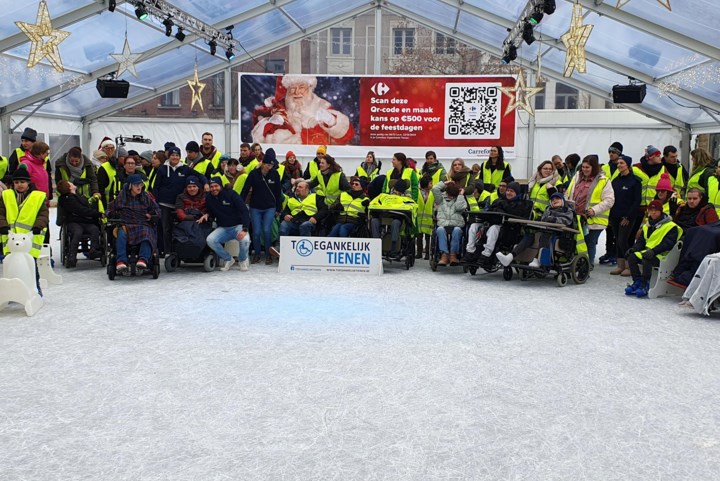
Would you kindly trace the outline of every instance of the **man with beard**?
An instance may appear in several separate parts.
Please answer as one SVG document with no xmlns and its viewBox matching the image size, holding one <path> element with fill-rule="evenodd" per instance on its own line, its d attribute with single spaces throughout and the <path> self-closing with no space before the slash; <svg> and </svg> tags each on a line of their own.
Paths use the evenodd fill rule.
<svg viewBox="0 0 720 481">
<path fill-rule="evenodd" d="M 201 139 L 202 145 L 200 149 L 200 153 L 203 158 L 209 160 L 213 166 L 213 170 L 218 168 L 220 158 L 222 154 L 213 144 L 213 134 L 208 132 L 204 132 Z"/>
<path fill-rule="evenodd" d="M 253 141 L 263 143 L 290 144 L 347 144 L 355 134 L 348 117 L 344 114 L 332 108 L 331 104 L 314 93 L 318 78 L 313 76 L 293 75 L 285 75 L 276 91 L 276 95 L 265 100 L 265 105 L 254 113 L 255 124 L 252 131 Z"/>
</svg>

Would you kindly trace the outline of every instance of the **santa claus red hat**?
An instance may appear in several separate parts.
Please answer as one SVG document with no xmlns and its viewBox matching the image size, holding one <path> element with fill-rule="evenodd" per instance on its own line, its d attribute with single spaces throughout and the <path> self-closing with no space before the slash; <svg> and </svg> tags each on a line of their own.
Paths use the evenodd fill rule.
<svg viewBox="0 0 720 481">
<path fill-rule="evenodd" d="M 102 140 L 99 146 L 99 149 L 101 149 L 108 145 L 110 145 L 114 147 L 116 147 L 116 145 L 114 141 L 109 137 L 105 136 Z"/>
<path fill-rule="evenodd" d="M 290 88 L 290 86 L 300 84 L 304 84 L 308 85 L 313 90 L 317 85 L 317 77 L 310 75 L 301 75 L 289 74 L 282 77 L 282 85 L 286 88 Z"/>
</svg>

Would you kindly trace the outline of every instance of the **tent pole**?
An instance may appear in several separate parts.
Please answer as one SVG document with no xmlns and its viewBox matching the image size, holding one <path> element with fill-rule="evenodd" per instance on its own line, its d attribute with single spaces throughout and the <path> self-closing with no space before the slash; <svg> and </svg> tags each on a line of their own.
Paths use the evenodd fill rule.
<svg viewBox="0 0 720 481">
<path fill-rule="evenodd" d="M 229 65 L 224 71 L 224 122 L 225 144 L 225 152 L 232 156 L 233 151 L 239 153 L 239 145 L 237 151 L 233 149 L 232 128 L 232 115 L 233 111 L 232 106 L 232 71 Z"/>
</svg>

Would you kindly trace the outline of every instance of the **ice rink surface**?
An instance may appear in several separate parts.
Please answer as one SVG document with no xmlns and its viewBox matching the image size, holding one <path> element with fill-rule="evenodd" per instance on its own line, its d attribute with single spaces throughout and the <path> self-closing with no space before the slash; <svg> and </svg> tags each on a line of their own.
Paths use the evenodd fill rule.
<svg viewBox="0 0 720 481">
<path fill-rule="evenodd" d="M 0 313 L 0 478 L 4 480 L 323 480 L 620 480 L 717 481 L 720 475 L 720 317 L 703 317 L 677 305 L 678 298 L 636 299 L 623 295 L 624 280 L 608 275 L 609 267 L 597 266 L 586 285 L 558 288 L 553 279 L 505 282 L 500 273 L 469 275 L 454 267 L 434 273 L 423 260 L 408 272 L 389 266 L 383 276 L 278 274 L 275 267 L 252 265 L 249 272 L 203 272 L 201 267 L 183 268 L 154 280 L 149 277 L 108 279 L 98 262 L 81 260 L 72 272 L 58 266 L 65 283 L 45 289 L 45 306 L 29 319 L 17 304 Z"/>
</svg>

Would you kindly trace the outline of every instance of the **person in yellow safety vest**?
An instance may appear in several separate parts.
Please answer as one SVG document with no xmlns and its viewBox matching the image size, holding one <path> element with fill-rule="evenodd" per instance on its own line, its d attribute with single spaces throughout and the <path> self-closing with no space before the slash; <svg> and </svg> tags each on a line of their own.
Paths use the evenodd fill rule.
<svg viewBox="0 0 720 481">
<path fill-rule="evenodd" d="M 203 132 L 201 139 L 202 144 L 200 152 L 203 158 L 209 160 L 213 166 L 213 170 L 219 166 L 220 158 L 222 154 L 213 144 L 213 134 L 209 132 Z M 204 172 L 200 174 L 205 175 Z M 206 178 L 210 178 L 206 176 Z"/>
<path fill-rule="evenodd" d="M 129 176 L 136 174 L 140 176 L 144 185 L 146 191 L 149 183 L 148 179 L 142 169 L 137 166 L 133 157 L 127 157 L 121 167 L 116 173 L 110 190 L 108 194 L 108 199 L 110 203 L 115 199 L 122 190 Z"/>
<path fill-rule="evenodd" d="M 391 244 L 388 256 L 391 260 L 400 260 L 404 254 L 400 250 L 401 245 L 400 240 L 400 231 L 404 220 L 408 231 L 412 231 L 414 220 L 417 215 L 417 204 L 411 197 L 407 195 L 411 184 L 405 179 L 399 179 L 394 182 L 390 193 L 383 193 L 372 199 L 368 207 L 369 215 L 371 215 L 371 236 L 374 238 L 381 238 L 381 231 L 383 211 L 395 211 L 406 212 L 406 214 L 396 214 L 392 213 L 384 214 L 391 217 Z M 416 174 L 412 168 L 413 174 Z"/>
<path fill-rule="evenodd" d="M 709 153 L 705 149 L 699 148 L 690 152 L 693 169 L 687 184 L 687 188 L 699 188 L 706 192 L 710 191 L 709 181 L 715 174 L 715 163 Z"/>
<path fill-rule="evenodd" d="M 682 234 L 682 230 L 668 215 L 663 212 L 661 202 L 654 200 L 648 204 L 649 219 L 642 227 L 642 235 L 629 250 L 626 257 L 632 277 L 633 283 L 625 288 L 625 294 L 643 298 L 648 295 L 653 268 L 658 266 L 660 261 L 664 259 L 680 238 Z"/>
<path fill-rule="evenodd" d="M 37 268 L 37 262 L 44 240 L 49 221 L 49 210 L 47 204 L 46 193 L 36 189 L 31 183 L 30 175 L 25 165 L 20 165 L 13 174 L 13 188 L 4 190 L 0 197 L 0 242 L 3 246 L 3 252 L 6 256 L 9 252 L 7 245 L 9 232 L 20 233 L 27 233 L 32 232 L 33 239 L 31 249 L 28 253 L 35 259 L 36 281 L 37 292 L 42 296 Z"/>
<path fill-rule="evenodd" d="M 327 237 L 349 237 L 352 232 L 361 224 L 366 221 L 366 206 L 369 202 L 365 193 L 359 177 L 353 176 L 350 180 L 350 191 L 341 193 L 337 201 L 329 207 L 330 212 L 336 212 L 335 223 Z"/>
<path fill-rule="evenodd" d="M 8 159 L 0 154 L 0 181 L 3 181 L 6 173 L 8 169 Z"/>
<path fill-rule="evenodd" d="M 395 182 L 401 179 L 406 181 L 410 190 L 410 195 L 413 201 L 417 203 L 419 199 L 418 180 L 417 172 L 412 168 L 408 166 L 406 154 L 402 153 L 394 153 L 392 160 L 392 170 L 386 174 L 383 186 L 382 193 L 390 193 L 394 187 Z"/>
<path fill-rule="evenodd" d="M 424 175 L 419 182 L 419 189 L 420 193 L 418 203 L 418 207 L 416 223 L 418 230 L 416 237 L 416 258 L 419 259 L 423 257 L 427 260 L 429 259 L 430 243 L 430 237 L 433 232 L 433 223 L 434 197 L 431 191 L 433 184 L 431 175 Z"/>
<path fill-rule="evenodd" d="M 642 182 L 641 211 L 645 212 L 649 203 L 654 199 L 656 192 L 656 186 L 662 175 L 666 170 L 662 164 L 661 153 L 656 147 L 649 145 L 646 149 L 646 155 L 641 158 L 639 163 L 633 164 L 633 172 Z"/>
<path fill-rule="evenodd" d="M 481 166 L 481 173 L 483 181 L 486 185 L 492 184 L 497 187 L 502 180 L 512 175 L 510 165 L 504 161 L 504 151 L 500 145 L 491 147 L 489 157 Z"/>
<path fill-rule="evenodd" d="M 166 160 L 165 153 L 162 151 L 155 152 L 148 150 L 140 153 L 139 157 L 142 169 L 148 179 L 147 184 L 147 190 L 151 191 L 154 189 L 157 178 L 158 170 L 159 166 L 163 164 Z"/>
<path fill-rule="evenodd" d="M 89 202 L 87 197 L 79 193 L 73 182 L 63 179 L 58 182 L 57 189 L 60 195 L 58 199 L 58 208 L 63 210 L 65 228 L 67 229 L 68 247 L 68 254 L 65 260 L 65 267 L 74 268 L 77 264 L 77 256 L 79 244 L 83 235 L 87 235 L 90 240 L 90 249 L 85 255 L 90 259 L 100 258 L 101 252 L 99 220 L 104 209 L 97 198 L 93 198 L 93 205 Z"/>
<path fill-rule="evenodd" d="M 481 179 L 477 179 L 472 194 L 466 194 L 465 196 L 468 203 L 469 211 L 472 213 L 481 212 L 487 210 L 492 203 L 493 199 L 493 193 L 486 191 L 484 183 Z M 494 189 L 494 186 L 489 187 Z"/>
<path fill-rule="evenodd" d="M 336 162 L 334 158 L 328 155 L 320 159 L 319 170 L 318 174 L 310 182 L 310 187 L 319 195 L 325 197 L 325 201 L 328 206 L 332 205 L 339 197 L 341 192 L 346 192 L 350 190 L 350 186 L 344 174 L 340 165 Z"/>
<path fill-rule="evenodd" d="M 246 143 L 242 143 L 240 147 L 239 167 L 238 168 L 240 174 L 244 173 L 249 174 L 252 170 L 258 166 L 259 162 L 254 155 L 251 149 L 250 144 Z"/>
<path fill-rule="evenodd" d="M 56 162 L 55 178 L 58 183 L 62 180 L 67 180 L 74 184 L 78 194 L 83 196 L 88 199 L 93 196 L 100 197 L 96 172 L 91 160 L 83 154 L 79 147 L 72 147 L 61 157 Z"/>
<path fill-rule="evenodd" d="M 663 153 L 662 162 L 670 176 L 672 184 L 678 193 L 681 199 L 684 199 L 689 179 L 689 174 L 686 168 L 678 161 L 678 151 L 676 147 L 672 145 L 664 146 Z"/>
<path fill-rule="evenodd" d="M 602 173 L 597 155 L 592 154 L 583 158 L 580 168 L 568 187 L 567 198 L 574 201 L 576 211 L 583 221 L 582 224 L 591 270 L 594 268 L 594 264 L 597 242 L 600 235 L 607 227 L 609 223 L 609 213 L 614 203 L 615 197 L 611 182 Z"/>
<path fill-rule="evenodd" d="M 324 144 L 317 147 L 316 154 L 315 158 L 309 162 L 303 174 L 303 178 L 306 180 L 311 180 L 315 178 L 320 169 L 319 166 L 320 160 L 327 155 L 327 148 Z"/>
<path fill-rule="evenodd" d="M 555 186 L 559 181 L 559 175 L 551 161 L 545 160 L 539 165 L 528 182 L 529 195 L 530 199 L 533 203 L 533 216 L 535 220 L 540 219 L 550 204 L 550 196 L 557 191 Z"/>
<path fill-rule="evenodd" d="M 437 159 L 437 154 L 433 151 L 427 151 L 425 155 L 426 160 L 419 173 L 419 177 L 421 178 L 426 175 L 430 175 L 432 179 L 432 184 L 436 185 L 440 182 L 446 180 L 447 173 L 445 168 Z"/>
<path fill-rule="evenodd" d="M 240 173 L 238 169 L 239 165 L 238 159 L 232 158 L 227 162 L 227 166 L 224 173 L 224 177 L 227 179 L 228 183 L 226 186 L 228 188 L 233 188 L 236 181 L 240 175 Z"/>
<path fill-rule="evenodd" d="M 107 161 L 102 163 L 97 171 L 98 185 L 102 198 L 103 205 L 108 206 L 110 202 L 108 202 L 118 168 L 118 160 L 115 155 L 116 149 L 116 145 L 109 137 L 105 137 L 101 142 L 100 146 L 100 150 L 104 152 L 107 157 Z"/>
<path fill-rule="evenodd" d="M 558 173 L 559 180 L 556 184 L 556 189 L 560 192 L 564 192 L 566 184 L 571 180 L 567 173 L 567 170 L 561 156 L 556 154 L 551 159 L 552 162 L 555 168 Z"/>
<path fill-rule="evenodd" d="M 185 148 L 186 154 L 185 164 L 195 171 L 199 176 L 201 175 L 208 179 L 212 178 L 215 169 L 211 159 L 208 159 L 202 156 L 200 152 L 200 147 L 196 141 L 191 141 L 187 143 Z M 209 185 L 205 184 L 208 188 L 204 191 L 209 192 Z"/>
<path fill-rule="evenodd" d="M 316 233 L 318 229 L 318 225 L 322 225 L 329 213 L 327 206 L 322 197 L 314 193 L 312 193 L 308 182 L 303 179 L 295 184 L 295 197 L 289 197 L 286 205 L 281 214 L 282 221 L 279 227 L 279 236 L 297 236 L 310 237 Z M 270 246 L 270 252 L 274 257 L 279 257 L 280 249 L 276 246 Z"/>
<path fill-rule="evenodd" d="M 381 173 L 382 162 L 376 160 L 375 154 L 373 151 L 369 151 L 366 156 L 365 160 L 357 169 L 355 175 L 362 178 L 366 178 L 368 182 L 373 180 Z"/>
<path fill-rule="evenodd" d="M 460 158 L 457 158 L 452 161 L 450 171 L 447 172 L 446 177 L 442 180 L 455 182 L 458 186 L 464 189 L 472 189 L 475 183 L 475 181 L 471 169 L 466 166 L 464 160 Z"/>
</svg>

